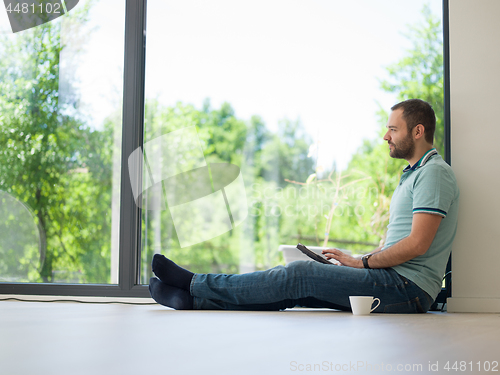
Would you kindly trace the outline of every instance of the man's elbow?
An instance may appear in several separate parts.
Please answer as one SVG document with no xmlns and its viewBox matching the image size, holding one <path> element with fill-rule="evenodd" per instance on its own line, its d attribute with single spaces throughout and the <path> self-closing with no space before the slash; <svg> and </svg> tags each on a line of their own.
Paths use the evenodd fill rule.
<svg viewBox="0 0 500 375">
<path fill-rule="evenodd" d="M 421 256 L 425 254 L 428 250 L 430 246 L 431 245 L 427 243 L 422 241 L 417 241 L 414 247 L 414 252 L 416 255 L 417 256 Z"/>
<path fill-rule="evenodd" d="M 426 242 L 426 239 L 419 238 L 419 236 L 410 236 L 411 241 L 410 245 L 411 247 L 412 253 L 415 257 L 423 255 L 427 252 L 431 244 L 428 240 Z"/>
</svg>

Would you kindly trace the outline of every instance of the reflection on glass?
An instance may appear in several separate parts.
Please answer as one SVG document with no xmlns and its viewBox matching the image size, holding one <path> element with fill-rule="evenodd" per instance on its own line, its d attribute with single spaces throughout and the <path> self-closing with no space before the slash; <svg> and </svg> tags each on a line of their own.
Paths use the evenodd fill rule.
<svg viewBox="0 0 500 375">
<path fill-rule="evenodd" d="M 381 135 L 390 106 L 412 96 L 431 102 L 438 116 L 435 146 L 443 152 L 443 94 L 441 0 L 401 2 L 387 0 L 333 1 L 235 1 L 224 0 L 183 2 L 151 0 L 148 5 L 144 155 L 140 154 L 144 192 L 137 203 L 143 207 L 142 226 L 141 282 L 146 284 L 152 275 L 150 265 L 153 254 L 162 253 L 194 272 L 239 273 L 268 268 L 285 262 L 278 246 L 302 243 L 312 246 L 341 247 L 358 254 L 371 251 L 384 241 L 390 198 L 404 163 L 390 159 Z M 177 141 L 163 141 L 174 135 L 195 131 L 198 141 L 195 147 L 181 149 Z M 236 174 L 217 171 L 218 166 L 233 166 L 239 170 Z M 192 160 L 192 165 L 181 170 L 177 166 L 180 160 Z M 181 138 L 188 143 L 189 134 Z M 161 203 L 162 210 L 153 210 Z"/>
<path fill-rule="evenodd" d="M 0 282 L 25 282 L 34 278 L 39 273 L 45 257 L 45 239 L 41 237 L 41 228 L 39 228 L 37 219 L 28 207 L 3 191 L 0 191 L 0 235 Z"/>
<path fill-rule="evenodd" d="M 196 128 L 192 126 L 169 132 L 144 144 L 144 156 L 139 148 L 132 153 L 128 160 L 132 188 L 136 204 L 144 210 L 163 211 L 168 205 L 181 248 L 186 247 L 212 239 L 230 230 L 245 219 L 248 213 L 245 189 L 240 170 L 237 166 L 227 163 L 213 163 L 207 165 L 200 144 Z M 144 185 L 139 184 L 140 176 L 144 176 Z"/>
<path fill-rule="evenodd" d="M 124 4 L 118 1 L 97 2 L 81 1 L 70 12 L 44 24 L 13 34 L 0 34 L 0 191 L 2 191 L 0 229 L 0 280 L 6 282 L 85 283 L 117 283 L 120 165 L 121 90 L 123 75 Z"/>
</svg>

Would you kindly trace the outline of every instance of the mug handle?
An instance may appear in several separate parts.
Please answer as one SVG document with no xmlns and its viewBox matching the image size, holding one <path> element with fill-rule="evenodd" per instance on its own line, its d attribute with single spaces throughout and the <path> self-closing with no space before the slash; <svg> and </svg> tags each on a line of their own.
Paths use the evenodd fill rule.
<svg viewBox="0 0 500 375">
<path fill-rule="evenodd" d="M 379 298 L 374 298 L 372 303 L 378 301 L 378 304 L 370 310 L 370 313 L 374 311 L 380 304 L 380 302 L 381 302 Z"/>
</svg>

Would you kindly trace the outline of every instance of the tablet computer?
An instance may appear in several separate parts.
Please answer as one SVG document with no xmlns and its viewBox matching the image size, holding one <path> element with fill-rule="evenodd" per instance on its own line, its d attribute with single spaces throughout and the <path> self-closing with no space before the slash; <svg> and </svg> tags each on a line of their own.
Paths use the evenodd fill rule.
<svg viewBox="0 0 500 375">
<path fill-rule="evenodd" d="M 334 265 L 335 264 L 331 262 L 325 258 L 318 254 L 312 251 L 302 244 L 300 242 L 296 247 L 303 253 L 312 259 L 321 263 Z"/>
</svg>

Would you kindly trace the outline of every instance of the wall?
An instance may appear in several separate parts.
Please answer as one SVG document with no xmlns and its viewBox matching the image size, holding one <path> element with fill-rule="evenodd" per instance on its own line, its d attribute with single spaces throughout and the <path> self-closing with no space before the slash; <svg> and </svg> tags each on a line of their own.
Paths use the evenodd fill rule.
<svg viewBox="0 0 500 375">
<path fill-rule="evenodd" d="M 448 312 L 500 312 L 500 143 L 500 0 L 450 0 L 450 67 L 451 121 L 451 160 L 461 191 L 458 232 L 454 243 L 452 255 L 452 298 L 448 300 Z"/>
</svg>

